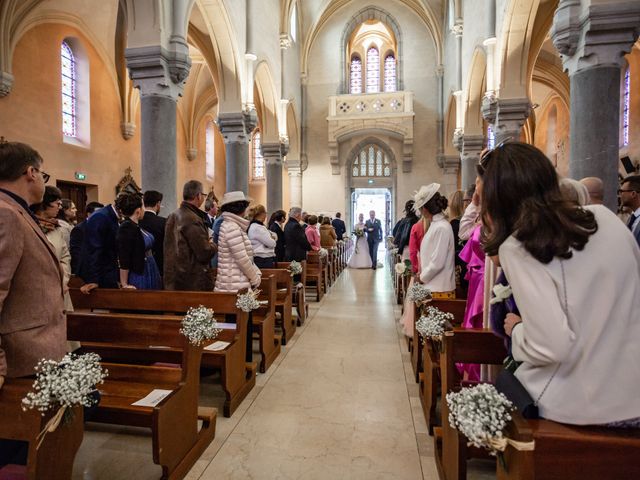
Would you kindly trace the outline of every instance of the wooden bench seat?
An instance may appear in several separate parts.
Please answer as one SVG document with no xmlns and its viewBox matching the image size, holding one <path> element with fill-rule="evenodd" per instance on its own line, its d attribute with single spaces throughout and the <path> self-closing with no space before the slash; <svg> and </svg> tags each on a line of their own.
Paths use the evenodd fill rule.
<svg viewBox="0 0 640 480">
<path fill-rule="evenodd" d="M 181 318 L 176 316 L 81 312 L 67 314 L 67 325 L 68 339 L 82 342 L 82 351 L 96 351 L 103 356 L 103 364 L 109 375 L 99 387 L 101 400 L 90 421 L 94 422 L 151 428 L 153 461 L 162 466 L 162 479 L 179 479 L 184 477 L 214 438 L 216 415 L 216 410 L 199 408 L 200 368 L 203 346 L 193 346 L 180 332 Z M 116 345 L 122 357 L 128 349 L 149 350 L 151 346 L 164 346 L 176 353 L 170 358 L 163 349 L 155 349 L 156 353 L 165 354 L 161 360 L 177 363 L 171 367 L 152 364 L 153 359 L 147 359 L 148 364 L 134 364 L 115 362 L 116 355 L 110 355 L 109 350 L 111 345 Z M 131 405 L 157 389 L 172 391 L 161 402 L 154 406 Z M 128 356 L 124 361 L 134 360 L 133 356 Z M 198 430 L 198 420 L 203 420 L 202 425 Z M 99 345 L 103 348 L 92 348 Z"/>
<path fill-rule="evenodd" d="M 222 325 L 223 329 L 216 340 L 230 342 L 224 350 L 218 351 L 203 350 L 201 366 L 207 369 L 220 370 L 221 385 L 226 395 L 223 411 L 225 417 L 230 417 L 251 390 L 255 384 L 257 366 L 254 362 L 246 363 L 246 351 L 248 328 L 248 314 L 241 311 L 235 306 L 237 295 L 232 293 L 169 291 L 97 289 L 85 296 L 77 289 L 70 289 L 73 303 L 76 310 L 96 310 L 138 312 L 147 312 L 152 311 L 183 316 L 190 307 L 204 306 L 213 309 L 219 322 L 225 322 L 227 318 L 234 318 L 235 322 L 229 325 Z M 131 349 L 120 354 L 149 358 L 155 358 L 156 362 L 163 362 L 158 358 L 168 358 L 169 363 L 176 363 L 177 355 L 145 348 L 140 350 Z M 115 355 L 118 361 L 122 360 L 117 348 L 111 350 L 111 355 Z M 167 343 L 156 343 L 151 345 L 167 346 Z"/>
<path fill-rule="evenodd" d="M 292 305 L 296 308 L 297 316 L 297 326 L 303 326 L 309 313 L 308 303 L 306 301 L 306 287 L 305 287 L 307 275 L 307 263 L 305 259 L 300 263 L 302 268 L 302 272 L 300 275 L 300 281 L 294 285 L 292 280 Z M 275 265 L 277 269 L 288 269 L 290 266 L 290 262 L 279 262 Z"/>
<path fill-rule="evenodd" d="M 305 287 L 312 288 L 316 290 L 316 301 L 321 301 L 326 290 L 325 283 L 325 272 L 322 260 L 317 252 L 307 252 L 307 273 Z"/>
<path fill-rule="evenodd" d="M 266 306 L 262 306 L 258 309 L 252 312 L 252 320 L 254 331 L 258 338 L 261 356 L 261 360 L 259 366 L 259 371 L 264 374 L 280 353 L 281 349 L 281 335 L 275 333 L 276 315 L 276 305 L 277 285 L 275 276 L 271 275 L 264 275 L 261 280 L 259 300 L 268 302 Z"/>
<path fill-rule="evenodd" d="M 74 459 L 82 441 L 84 432 L 82 407 L 75 407 L 68 423 L 63 423 L 53 432 L 46 434 L 40 448 L 36 449 L 38 435 L 56 411 L 48 412 L 43 417 L 38 410 L 22 411 L 22 400 L 32 388 L 34 379 L 6 379 L 4 384 L 0 391 L 0 438 L 10 440 L 20 440 L 28 443 L 27 464 L 23 466 L 8 466 L 0 471 L 0 477 L 4 474 L 2 470 L 11 470 L 23 478 L 30 480 L 70 480 L 72 475 Z"/>
<path fill-rule="evenodd" d="M 281 344 L 286 345 L 288 341 L 292 338 L 296 330 L 296 322 L 293 318 L 292 311 L 292 299 L 293 279 L 288 270 L 279 268 L 275 269 L 261 269 L 263 276 L 274 276 L 276 284 L 276 293 L 275 304 L 276 312 L 280 314 L 280 319 L 276 319 L 276 324 L 282 329 Z"/>
</svg>

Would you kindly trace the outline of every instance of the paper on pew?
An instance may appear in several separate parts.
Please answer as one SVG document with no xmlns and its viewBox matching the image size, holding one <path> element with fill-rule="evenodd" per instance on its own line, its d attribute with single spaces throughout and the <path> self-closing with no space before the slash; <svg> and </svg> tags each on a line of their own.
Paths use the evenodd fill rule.
<svg viewBox="0 0 640 480">
<path fill-rule="evenodd" d="M 172 393 L 173 390 L 158 389 L 154 389 L 153 391 L 143 398 L 132 404 L 133 406 L 154 407 L 159 404 L 162 400 Z"/>
<path fill-rule="evenodd" d="M 230 345 L 230 342 L 221 341 L 217 341 L 213 343 L 205 347 L 204 346 L 204 350 L 215 351 L 219 351 L 223 350 L 228 346 Z"/>
</svg>

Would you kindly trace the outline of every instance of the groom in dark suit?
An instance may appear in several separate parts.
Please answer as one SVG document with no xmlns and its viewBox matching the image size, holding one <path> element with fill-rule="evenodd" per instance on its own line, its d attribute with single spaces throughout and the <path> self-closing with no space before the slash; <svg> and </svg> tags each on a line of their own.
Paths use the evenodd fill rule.
<svg viewBox="0 0 640 480">
<path fill-rule="evenodd" d="M 381 223 L 379 219 L 375 218 L 375 211 L 371 210 L 370 213 L 370 219 L 365 222 L 365 230 L 367 234 L 367 240 L 372 263 L 372 269 L 377 269 L 377 252 L 379 243 L 382 241 L 383 237 Z"/>
</svg>

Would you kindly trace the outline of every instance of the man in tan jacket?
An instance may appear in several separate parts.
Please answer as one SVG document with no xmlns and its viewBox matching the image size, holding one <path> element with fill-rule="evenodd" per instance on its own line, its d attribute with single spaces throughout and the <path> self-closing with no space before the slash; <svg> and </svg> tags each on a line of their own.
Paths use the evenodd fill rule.
<svg viewBox="0 0 640 480">
<path fill-rule="evenodd" d="M 66 323 L 63 294 L 63 275 L 53 248 L 29 211 L 29 205 L 41 202 L 49 175 L 42 170 L 43 161 L 38 152 L 25 144 L 0 140 L 0 389 L 5 379 L 33 375 L 35 366 L 40 359 L 60 360 L 66 352 Z"/>
</svg>

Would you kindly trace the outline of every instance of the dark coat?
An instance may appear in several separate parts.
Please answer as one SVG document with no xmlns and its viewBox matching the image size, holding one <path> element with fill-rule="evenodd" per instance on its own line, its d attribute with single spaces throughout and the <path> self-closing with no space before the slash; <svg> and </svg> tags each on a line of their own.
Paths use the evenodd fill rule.
<svg viewBox="0 0 640 480">
<path fill-rule="evenodd" d="M 374 243 L 382 241 L 383 237 L 382 229 L 380 220 L 376 218 L 373 222 L 370 219 L 365 222 L 365 230 L 367 234 L 367 241 L 370 243 Z"/>
<path fill-rule="evenodd" d="M 210 274 L 209 263 L 218 248 L 210 242 L 205 217 L 206 213 L 183 201 L 179 208 L 168 217 L 166 225 L 164 244 L 164 285 L 167 290 L 202 291 L 213 291 L 214 286 Z"/>
<path fill-rule="evenodd" d="M 285 235 L 283 230 L 277 222 L 273 222 L 269 227 L 269 230 L 276 233 L 277 237 L 275 250 L 276 258 L 276 262 L 281 262 L 285 261 Z"/>
<path fill-rule="evenodd" d="M 87 283 L 96 283 L 102 288 L 118 288 L 119 272 L 116 239 L 119 226 L 117 215 L 110 204 L 93 213 L 86 223 L 84 240 L 80 257 L 79 276 Z"/>
<path fill-rule="evenodd" d="M 334 227 L 337 237 L 338 240 L 342 240 L 345 233 L 346 233 L 346 229 L 345 222 L 338 218 L 336 218 L 332 220 L 332 226 Z"/>
<path fill-rule="evenodd" d="M 166 224 L 167 219 L 159 216 L 152 212 L 146 211 L 143 218 L 139 222 L 139 227 L 150 233 L 154 236 L 154 242 L 152 250 L 154 258 L 158 266 L 159 271 L 162 272 L 164 263 L 164 240 Z"/>
<path fill-rule="evenodd" d="M 117 241 L 119 265 L 120 269 L 124 270 L 128 270 L 139 275 L 144 274 L 145 260 L 145 247 L 143 234 L 139 226 L 127 218 L 120 226 L 117 235 Z"/>
<path fill-rule="evenodd" d="M 290 217 L 284 228 L 285 246 L 285 257 L 286 261 L 301 261 L 306 260 L 306 254 L 312 248 L 306 236 L 304 227 L 300 225 L 298 221 Z"/>
<path fill-rule="evenodd" d="M 86 225 L 87 221 L 85 220 L 74 227 L 71 232 L 70 237 L 70 243 L 69 247 L 71 258 L 71 269 L 73 274 L 77 275 L 79 274 L 82 248 L 86 231 Z"/>
</svg>

